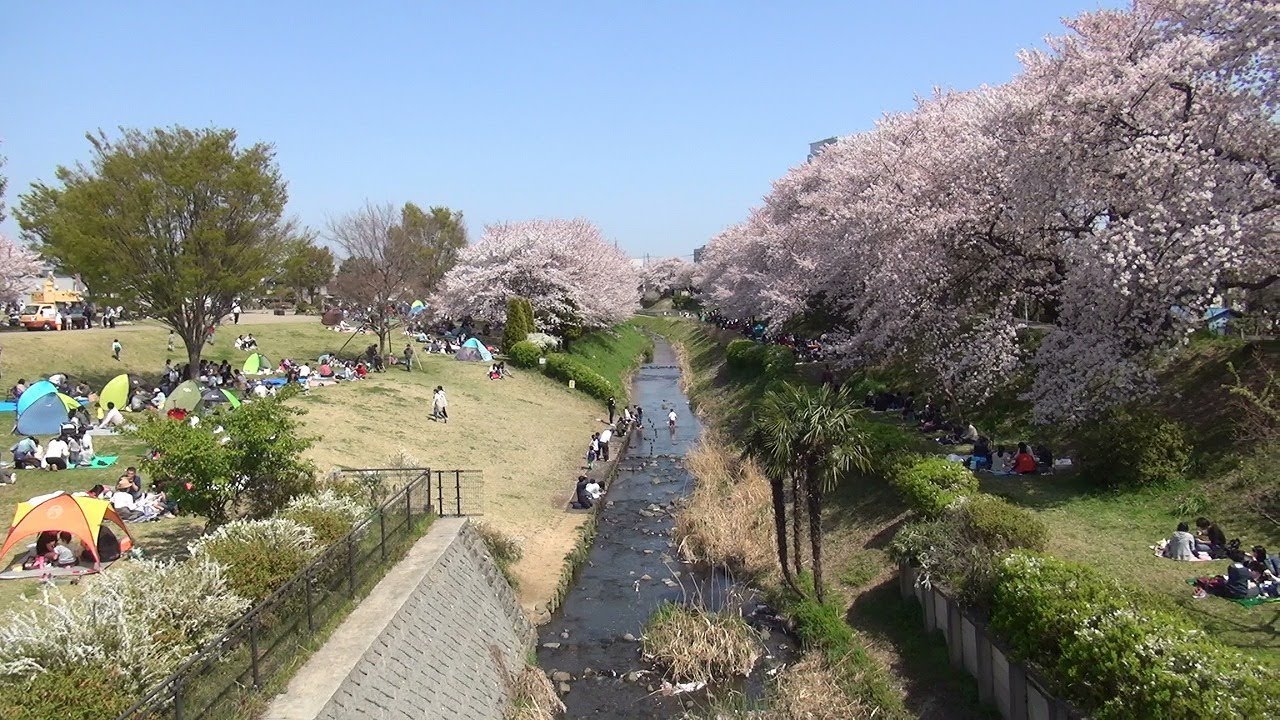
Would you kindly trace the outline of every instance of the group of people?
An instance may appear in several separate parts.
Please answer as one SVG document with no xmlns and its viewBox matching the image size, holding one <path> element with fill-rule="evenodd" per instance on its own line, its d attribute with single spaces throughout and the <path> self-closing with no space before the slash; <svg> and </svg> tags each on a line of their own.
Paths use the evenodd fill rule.
<svg viewBox="0 0 1280 720">
<path fill-rule="evenodd" d="M 176 516 L 179 512 L 178 503 L 171 498 L 166 488 L 159 482 L 153 483 L 149 489 L 144 489 L 144 481 L 134 466 L 129 468 L 119 477 L 114 489 L 101 485 L 96 485 L 84 494 L 88 496 L 110 501 L 114 510 L 123 520 L 131 522 L 147 522 Z"/>
<path fill-rule="evenodd" d="M 773 334 L 768 333 L 766 323 L 753 319 L 736 319 L 727 317 L 717 311 L 699 313 L 699 320 L 711 323 L 722 329 L 736 331 L 748 338 L 763 344 L 776 344 L 791 349 L 800 362 L 814 362 L 821 361 L 827 356 L 822 343 L 827 339 L 825 334 L 815 338 L 808 338 L 791 333 Z"/>
<path fill-rule="evenodd" d="M 488 376 L 490 380 L 499 380 L 507 377 L 508 373 L 505 365 L 505 361 L 499 361 L 492 364 L 488 372 Z"/>
<path fill-rule="evenodd" d="M 21 437 L 10 449 L 14 467 L 18 469 L 43 469 L 57 471 L 75 467 L 91 465 L 95 455 L 92 435 L 88 432 L 89 428 L 68 423 L 58 435 L 43 446 L 34 436 Z"/>
<path fill-rule="evenodd" d="M 1165 558 L 1182 561 L 1192 561 L 1210 559 L 1227 559 L 1229 563 L 1225 571 L 1219 575 L 1197 578 L 1196 583 L 1199 598 L 1210 594 L 1230 599 L 1243 600 L 1260 597 L 1267 598 L 1280 598 L 1280 557 L 1269 554 L 1264 546 L 1255 545 L 1246 553 L 1238 539 L 1228 540 L 1226 534 L 1218 524 L 1203 516 L 1195 521 L 1196 530 L 1193 535 L 1187 522 L 1181 522 L 1160 551 Z"/>
<path fill-rule="evenodd" d="M 238 350 L 253 351 L 258 349 L 258 344 L 252 333 L 245 335 L 239 335 L 234 342 L 234 347 Z"/>
</svg>

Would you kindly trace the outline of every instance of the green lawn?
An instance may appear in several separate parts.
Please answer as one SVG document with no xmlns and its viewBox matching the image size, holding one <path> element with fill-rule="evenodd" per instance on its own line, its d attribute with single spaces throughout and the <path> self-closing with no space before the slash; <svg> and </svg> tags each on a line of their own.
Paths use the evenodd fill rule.
<svg viewBox="0 0 1280 720">
<path fill-rule="evenodd" d="M 314 389 L 294 402 L 306 412 L 302 419 L 305 432 L 318 440 L 308 455 L 323 473 L 333 467 L 383 467 L 392 456 L 407 456 L 436 469 L 480 469 L 484 481 L 483 504 L 486 519 L 524 544 L 524 558 L 514 567 L 522 603 L 531 610 L 548 600 L 558 581 L 561 562 L 574 545 L 583 516 L 563 511 L 592 431 L 598 430 L 602 403 L 531 371 L 516 369 L 507 380 L 489 381 L 486 363 L 457 362 L 450 356 L 419 354 L 422 366 L 409 373 L 397 365 L 364 381 Z M 4 388 L 21 377 L 30 381 L 58 371 L 86 381 L 96 390 L 120 372 L 126 372 L 153 386 L 167 358 L 185 363 L 181 343 L 174 353 L 167 352 L 167 331 L 153 322 L 119 328 L 39 333 L 1 332 Z M 250 315 L 244 317 L 240 326 L 222 326 L 204 357 L 240 366 L 249 353 L 233 349 L 236 334 L 252 332 L 262 352 L 274 363 L 283 357 L 313 360 L 324 352 L 337 351 L 349 341 L 343 354 L 354 355 L 375 340 L 372 336 L 339 334 L 323 327 L 315 317 Z M 0 515 L 7 520 L 18 501 L 54 490 L 83 490 L 99 482 L 114 481 L 126 465 L 135 464 L 143 449 L 117 437 L 96 438 L 98 454 L 119 454 L 121 464 L 108 470 L 77 470 L 64 473 L 22 471 L 18 485 L 0 487 Z M 593 333 L 569 350 L 615 383 L 627 373 L 648 339 L 635 329 L 625 326 L 615 335 Z M 203 524 L 202 520 L 179 518 L 136 527 L 141 545 L 150 557 L 180 556 Z M 430 422 L 431 388 L 443 384 L 449 393 L 451 423 Z M 0 582 L 0 610 L 15 597 L 36 592 L 32 581 Z M 120 363 L 112 360 L 109 343 L 118 336 L 124 348 Z M 392 350 L 404 348 L 405 336 L 392 337 Z"/>
<path fill-rule="evenodd" d="M 611 382 L 621 392 L 617 399 L 619 405 L 625 404 L 628 394 L 628 377 L 637 365 L 637 358 L 653 343 L 636 325 L 625 323 L 611 330 L 592 333 L 569 343 L 566 352 Z"/>
</svg>

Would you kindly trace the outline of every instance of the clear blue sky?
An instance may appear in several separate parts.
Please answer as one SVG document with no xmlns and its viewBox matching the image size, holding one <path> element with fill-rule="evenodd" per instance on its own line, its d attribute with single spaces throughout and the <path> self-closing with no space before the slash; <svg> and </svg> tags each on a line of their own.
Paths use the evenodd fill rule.
<svg viewBox="0 0 1280 720">
<path fill-rule="evenodd" d="M 745 214 L 787 168 L 803 161 L 809 141 L 866 129 L 885 111 L 903 110 L 936 85 L 959 88 L 1003 82 L 1017 71 L 1015 52 L 1062 30 L 1058 19 L 1117 0 L 919 0 L 908 2 L 27 2 L 8 3 L 0 23 L 0 155 L 7 156 L 10 209 L 31 181 L 88 156 L 87 129 L 179 125 L 236 127 L 242 140 L 273 142 L 290 188 L 290 211 L 315 227 L 365 201 L 445 205 L 464 211 L 474 238 L 488 221 L 583 215 L 634 256 L 684 254 Z M 11 216 L 1 229 L 17 234 Z"/>
</svg>

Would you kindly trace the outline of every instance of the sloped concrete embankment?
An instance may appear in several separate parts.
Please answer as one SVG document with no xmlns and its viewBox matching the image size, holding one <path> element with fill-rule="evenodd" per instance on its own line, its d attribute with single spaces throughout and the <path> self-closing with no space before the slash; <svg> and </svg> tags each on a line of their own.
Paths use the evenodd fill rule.
<svg viewBox="0 0 1280 720">
<path fill-rule="evenodd" d="M 465 519 L 438 519 L 430 530 L 386 576 L 291 680 L 285 692 L 274 700 L 264 716 L 267 720 L 344 720 L 350 718 L 457 718 L 461 720 L 486 720 L 502 717 L 509 706 L 508 679 L 525 663 L 537 635 L 478 535 Z"/>
</svg>

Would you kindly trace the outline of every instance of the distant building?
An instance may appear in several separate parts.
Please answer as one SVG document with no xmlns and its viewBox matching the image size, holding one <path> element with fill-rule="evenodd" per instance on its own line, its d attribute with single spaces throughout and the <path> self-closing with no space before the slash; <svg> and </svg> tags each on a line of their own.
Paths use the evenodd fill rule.
<svg viewBox="0 0 1280 720">
<path fill-rule="evenodd" d="M 706 245 L 695 248 L 693 251 L 693 262 L 696 264 L 701 262 L 706 246 Z"/>
<path fill-rule="evenodd" d="M 633 268 L 640 269 L 644 268 L 646 266 L 648 258 L 631 258 L 630 262 Z"/>
<path fill-rule="evenodd" d="M 808 158 L 812 158 L 820 152 L 824 148 L 837 142 L 838 138 L 833 136 L 825 139 L 809 143 L 809 149 Z"/>
</svg>

